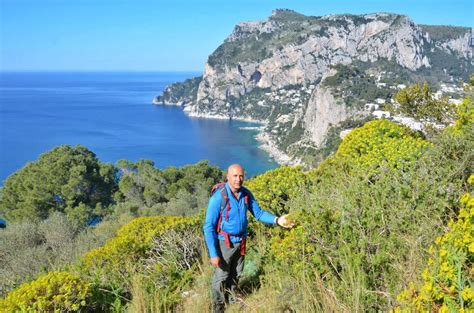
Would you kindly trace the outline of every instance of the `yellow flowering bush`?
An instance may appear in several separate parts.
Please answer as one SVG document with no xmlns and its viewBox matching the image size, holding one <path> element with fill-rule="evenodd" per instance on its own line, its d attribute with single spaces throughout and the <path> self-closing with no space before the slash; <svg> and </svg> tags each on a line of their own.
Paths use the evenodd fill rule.
<svg viewBox="0 0 474 313">
<path fill-rule="evenodd" d="M 448 225 L 449 231 L 435 240 L 436 248 L 430 247 L 431 256 L 425 269 L 422 274 L 422 285 L 417 287 L 412 282 L 408 288 L 399 294 L 398 299 L 400 306 L 395 312 L 409 312 L 414 311 L 433 312 L 474 312 L 474 270 L 473 266 L 474 256 L 474 196 L 472 192 L 464 195 L 461 199 L 461 208 L 457 221 L 451 220 Z M 468 182 L 474 186 L 474 175 L 470 175 Z"/>
<path fill-rule="evenodd" d="M 284 207 L 287 201 L 303 191 L 308 182 L 306 175 L 299 166 L 283 166 L 276 169 L 268 171 L 248 181 L 246 185 L 252 192 L 255 198 L 259 201 L 259 205 L 265 210 L 277 213 L 281 213 L 284 211 Z"/>
<path fill-rule="evenodd" d="M 0 312 L 64 312 L 77 311 L 86 306 L 87 300 L 90 295 L 91 285 L 84 281 L 77 276 L 68 272 L 49 272 L 48 274 L 41 276 L 35 280 L 21 285 L 7 295 L 6 299 L 0 299 Z"/>
<path fill-rule="evenodd" d="M 454 125 L 450 129 L 453 133 L 458 134 L 468 128 L 472 128 L 474 123 L 474 105 L 473 101 L 474 95 L 472 95 L 463 99 L 462 103 L 456 108 L 457 118 Z"/>
<path fill-rule="evenodd" d="M 102 247 L 94 249 L 85 254 L 82 263 L 81 269 L 94 277 L 102 283 L 110 283 L 116 286 L 123 286 L 134 269 L 141 258 L 145 257 L 152 243 L 152 239 L 170 229 L 176 229 L 196 224 L 198 222 L 196 218 L 191 218 L 164 216 L 154 216 L 136 218 L 118 230 L 117 235 L 111 239 Z"/>
<path fill-rule="evenodd" d="M 336 153 L 336 158 L 344 161 L 345 165 L 354 168 L 358 168 L 370 174 L 375 174 L 383 167 L 403 169 L 405 164 L 416 160 L 421 155 L 423 148 L 427 146 L 428 142 L 417 136 L 407 127 L 399 125 L 384 119 L 367 122 L 364 126 L 352 130 L 343 140 Z"/>
</svg>

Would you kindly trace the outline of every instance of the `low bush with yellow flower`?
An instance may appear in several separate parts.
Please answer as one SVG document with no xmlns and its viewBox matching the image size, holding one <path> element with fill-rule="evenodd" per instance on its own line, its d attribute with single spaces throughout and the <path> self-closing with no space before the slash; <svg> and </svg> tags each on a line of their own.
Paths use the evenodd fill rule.
<svg viewBox="0 0 474 313">
<path fill-rule="evenodd" d="M 91 285 L 76 275 L 68 272 L 50 272 L 47 274 L 43 275 L 32 281 L 21 285 L 13 291 L 8 294 L 6 298 L 0 300 L 0 312 L 10 313 L 11 312 L 70 312 L 79 311 L 86 306 L 91 294 Z"/>
<path fill-rule="evenodd" d="M 94 281 L 98 283 L 112 286 L 116 288 L 128 288 L 130 281 L 129 279 L 138 267 L 140 259 L 146 257 L 154 238 L 159 236 L 168 230 L 186 228 L 191 229 L 198 224 L 197 218 L 191 218 L 168 216 L 153 216 L 136 218 L 118 230 L 117 235 L 113 238 L 106 242 L 104 246 L 92 250 L 84 255 L 81 267 L 81 271 L 87 274 Z"/>
</svg>

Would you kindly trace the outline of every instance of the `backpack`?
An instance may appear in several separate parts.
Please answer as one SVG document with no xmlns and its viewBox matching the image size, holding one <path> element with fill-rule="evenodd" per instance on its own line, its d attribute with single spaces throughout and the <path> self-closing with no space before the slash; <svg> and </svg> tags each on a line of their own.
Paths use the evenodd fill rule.
<svg viewBox="0 0 474 313">
<path fill-rule="evenodd" d="M 224 213 L 225 209 L 225 215 L 224 217 L 226 221 L 228 221 L 229 213 L 231 207 L 228 195 L 225 186 L 226 182 L 219 182 L 212 186 L 211 191 L 211 196 L 217 192 L 221 192 L 221 200 L 219 216 L 217 224 L 216 232 L 223 235 L 225 239 L 225 245 L 230 248 L 230 236 L 233 235 L 226 232 L 221 229 L 222 220 Z M 244 196 L 244 200 L 246 207 L 249 203 L 249 196 L 246 189 L 242 189 Z M 241 255 L 245 255 L 245 248 L 246 238 L 244 237 L 241 242 Z"/>
</svg>

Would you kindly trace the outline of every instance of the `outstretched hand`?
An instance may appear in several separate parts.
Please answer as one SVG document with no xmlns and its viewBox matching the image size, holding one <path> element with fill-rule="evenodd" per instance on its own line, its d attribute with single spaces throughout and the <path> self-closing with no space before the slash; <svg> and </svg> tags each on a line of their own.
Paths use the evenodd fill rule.
<svg viewBox="0 0 474 313">
<path fill-rule="evenodd" d="M 210 262 L 212 266 L 217 268 L 218 266 L 219 268 L 220 262 L 220 257 L 211 257 L 210 260 Z"/>
<path fill-rule="evenodd" d="M 289 229 L 293 228 L 295 224 L 293 223 L 295 222 L 290 221 L 288 217 L 288 214 L 278 217 L 277 222 L 278 225 L 284 228 Z"/>
</svg>

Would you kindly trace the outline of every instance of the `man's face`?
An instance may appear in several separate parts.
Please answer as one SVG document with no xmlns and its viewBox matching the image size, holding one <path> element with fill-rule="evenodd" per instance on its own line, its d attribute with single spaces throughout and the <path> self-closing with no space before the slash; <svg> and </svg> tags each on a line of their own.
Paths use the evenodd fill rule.
<svg viewBox="0 0 474 313">
<path fill-rule="evenodd" d="M 242 167 L 238 166 L 232 166 L 228 169 L 227 178 L 228 182 L 231 189 L 234 192 L 238 191 L 241 187 L 244 181 L 244 171 Z"/>
</svg>

